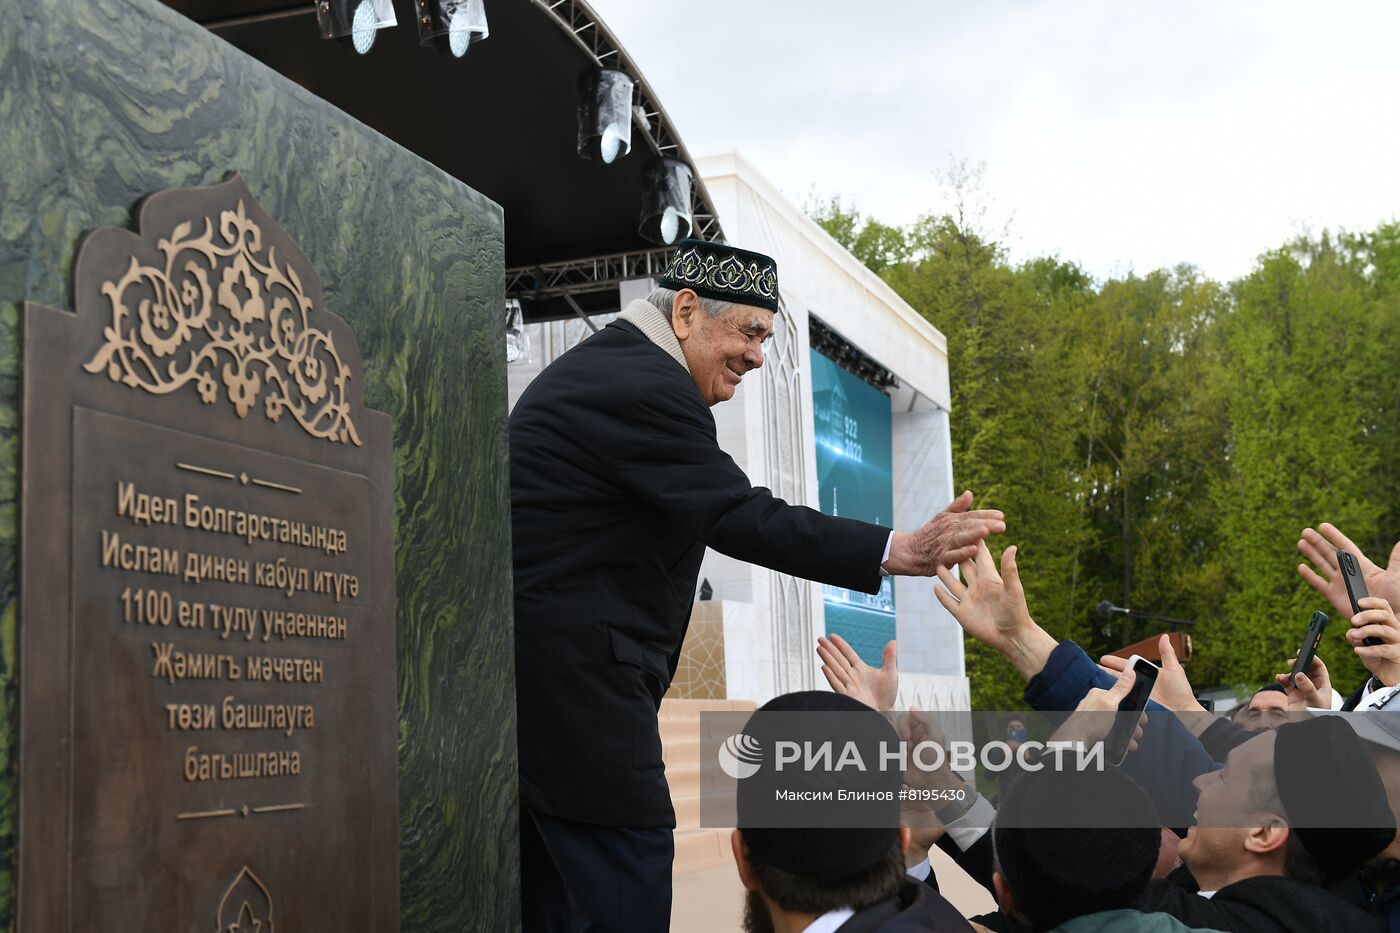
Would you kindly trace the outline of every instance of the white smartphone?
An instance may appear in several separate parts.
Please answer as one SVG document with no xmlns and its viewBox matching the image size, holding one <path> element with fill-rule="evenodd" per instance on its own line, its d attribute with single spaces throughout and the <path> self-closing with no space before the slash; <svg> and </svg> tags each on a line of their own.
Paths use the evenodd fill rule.
<svg viewBox="0 0 1400 933">
<path fill-rule="evenodd" d="M 1126 756 L 1134 733 L 1151 694 L 1160 670 L 1158 666 L 1137 655 L 1132 655 L 1125 665 L 1135 673 L 1134 683 L 1119 705 L 1115 721 L 1105 741 L 1105 754 L 1108 761 L 1115 766 L 1120 765 Z"/>
</svg>

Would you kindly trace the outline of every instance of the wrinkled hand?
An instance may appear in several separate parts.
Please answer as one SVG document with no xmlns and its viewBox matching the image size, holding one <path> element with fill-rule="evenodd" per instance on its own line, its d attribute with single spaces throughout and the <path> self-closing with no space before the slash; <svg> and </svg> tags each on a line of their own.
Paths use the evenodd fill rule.
<svg viewBox="0 0 1400 933">
<path fill-rule="evenodd" d="M 1104 741 L 1113 725 L 1119 705 L 1127 695 L 1135 679 L 1135 673 L 1130 669 L 1124 669 L 1110 689 L 1091 688 L 1073 712 L 1052 736 L 1052 740 L 1078 742 L 1088 746 Z M 1145 711 L 1140 717 L 1129 743 L 1129 751 L 1136 751 L 1138 740 L 1143 736 L 1142 726 L 1147 721 Z"/>
<path fill-rule="evenodd" d="M 1400 682 L 1400 622 L 1392 608 L 1390 601 L 1373 595 L 1360 599 L 1358 604 L 1363 610 L 1351 619 L 1351 627 L 1346 633 L 1346 638 L 1356 654 L 1369 671 L 1384 685 L 1393 686 Z M 1381 643 L 1369 646 L 1361 643 L 1368 637 L 1379 639 Z"/>
<path fill-rule="evenodd" d="M 1314 654 L 1308 668 L 1294 678 L 1291 671 L 1275 675 L 1275 680 L 1283 687 L 1288 700 L 1287 709 L 1291 712 L 1301 712 L 1310 708 L 1317 709 L 1329 709 L 1332 703 L 1330 677 L 1325 665 L 1319 656 Z"/>
<path fill-rule="evenodd" d="M 948 765 L 946 735 L 934 715 L 911 708 L 909 712 L 898 715 L 897 730 L 909 753 L 909 757 L 903 779 L 904 786 L 920 790 L 953 791 L 965 789 L 967 785 Z M 940 805 L 939 801 L 911 799 L 901 802 L 901 822 L 910 828 L 913 835 L 908 865 L 916 864 L 927 854 L 927 850 L 943 833 L 943 824 L 935 814 Z M 926 742 L 942 746 L 943 756 L 938 769 L 926 770 L 918 765 L 920 760 L 929 761 L 932 751 L 916 752 L 916 748 Z M 918 858 L 913 858 L 912 848 L 924 841 L 928 843 Z"/>
<path fill-rule="evenodd" d="M 946 830 L 934 817 L 930 816 L 928 821 L 930 825 L 922 825 L 910 826 L 911 839 L 909 848 L 905 854 L 905 862 L 906 868 L 911 868 L 928 858 L 930 849 L 945 835 Z"/>
<path fill-rule="evenodd" d="M 892 639 L 883 649 L 882 668 L 876 669 L 866 664 L 852 647 L 839 635 L 819 638 L 817 652 L 823 662 L 822 671 L 834 692 L 853 698 L 878 711 L 884 712 L 893 710 L 898 690 L 897 645 Z"/>
<path fill-rule="evenodd" d="M 1000 575 L 985 544 L 979 542 L 974 559 L 962 561 L 960 568 L 962 580 L 957 580 L 947 568 L 939 568 L 937 575 L 942 586 L 934 589 L 940 602 L 955 618 L 966 632 L 989 646 L 999 649 L 1019 630 L 1034 624 L 1030 617 L 1015 561 L 1016 545 L 1009 546 L 1002 554 Z"/>
<path fill-rule="evenodd" d="M 912 709 L 907 713 L 900 715 L 898 732 L 911 753 L 903 781 L 912 788 L 940 789 L 945 790 L 963 788 L 964 782 L 947 765 L 947 737 L 933 714 L 920 712 L 916 709 Z M 943 747 L 944 756 L 939 768 L 935 770 L 924 770 L 918 766 L 913 750 L 926 741 Z M 929 760 L 929 753 L 924 753 L 923 760 Z"/>
<path fill-rule="evenodd" d="M 1030 618 L 1016 563 L 1016 546 L 1012 545 L 1002 553 L 1000 575 L 985 544 L 979 541 L 975 558 L 960 563 L 961 580 L 956 579 L 948 568 L 940 568 L 937 575 L 941 585 L 935 587 L 935 596 L 968 634 L 1005 655 L 1027 681 L 1040 671 L 1056 643 Z"/>
<path fill-rule="evenodd" d="M 1163 634 L 1159 640 L 1159 650 L 1161 657 L 1160 671 L 1150 698 L 1162 706 L 1175 712 L 1206 712 L 1196 698 L 1186 673 L 1175 653 L 1169 635 Z M 1116 675 L 1126 670 L 1127 659 L 1107 655 L 1100 658 L 1100 665 Z"/>
<path fill-rule="evenodd" d="M 1393 605 L 1400 605 L 1400 542 L 1392 549 L 1387 567 L 1383 569 L 1374 563 L 1346 536 L 1331 523 L 1322 523 L 1317 530 L 1305 528 L 1297 545 L 1298 550 L 1311 562 L 1312 566 L 1300 563 L 1297 568 L 1299 574 L 1315 590 L 1327 598 L 1343 618 L 1351 618 L 1352 609 L 1336 559 L 1336 551 L 1340 549 L 1348 551 L 1358 558 L 1363 580 L 1370 595 L 1385 599 Z"/>
<path fill-rule="evenodd" d="M 973 500 L 972 492 L 967 491 L 915 532 L 895 532 L 891 543 L 890 558 L 882 565 L 889 574 L 912 576 L 933 576 L 940 567 L 951 567 L 973 557 L 979 544 L 990 535 L 1004 532 L 1006 528 L 1003 513 L 997 510 L 967 511 Z"/>
</svg>

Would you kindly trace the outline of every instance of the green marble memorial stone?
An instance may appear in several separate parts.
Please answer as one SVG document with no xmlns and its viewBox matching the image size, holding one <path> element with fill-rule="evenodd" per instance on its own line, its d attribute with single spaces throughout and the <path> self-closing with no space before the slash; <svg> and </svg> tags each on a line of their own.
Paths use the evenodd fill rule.
<svg viewBox="0 0 1400 933">
<path fill-rule="evenodd" d="M 131 227 L 137 201 L 156 191 L 212 185 L 237 170 L 259 203 L 300 246 L 321 277 L 327 307 L 350 323 L 363 357 L 365 403 L 392 417 L 395 478 L 401 925 L 404 931 L 510 930 L 519 926 L 516 764 L 503 315 L 503 217 L 495 204 L 154 0 L 0 0 L 0 691 L 0 928 L 15 926 L 17 715 L 17 583 L 23 558 L 18 540 L 21 307 L 25 301 L 71 309 L 73 260 L 85 232 L 104 226 Z"/>
</svg>

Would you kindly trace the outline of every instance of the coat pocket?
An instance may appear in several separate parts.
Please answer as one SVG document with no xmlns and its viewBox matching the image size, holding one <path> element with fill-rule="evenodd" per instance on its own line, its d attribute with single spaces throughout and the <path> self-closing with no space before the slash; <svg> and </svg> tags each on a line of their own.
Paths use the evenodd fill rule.
<svg viewBox="0 0 1400 933">
<path fill-rule="evenodd" d="M 668 655 L 661 650 L 649 647 L 622 633 L 615 629 L 609 629 L 614 659 L 618 662 L 639 669 L 647 675 L 645 687 L 654 702 L 658 707 L 662 697 L 670 685 L 669 660 Z"/>
</svg>

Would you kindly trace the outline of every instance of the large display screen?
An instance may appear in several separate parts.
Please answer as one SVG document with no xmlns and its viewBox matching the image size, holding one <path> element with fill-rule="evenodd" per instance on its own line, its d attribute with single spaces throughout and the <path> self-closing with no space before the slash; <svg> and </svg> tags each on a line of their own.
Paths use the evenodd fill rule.
<svg viewBox="0 0 1400 933">
<path fill-rule="evenodd" d="M 889 397 L 854 376 L 814 349 L 811 353 L 817 471 L 821 512 L 893 527 L 892 417 Z M 873 595 L 824 584 L 823 589 L 827 634 L 840 634 L 871 665 L 879 667 L 884 645 L 896 635 L 893 578 L 885 577 L 879 594 Z"/>
</svg>

